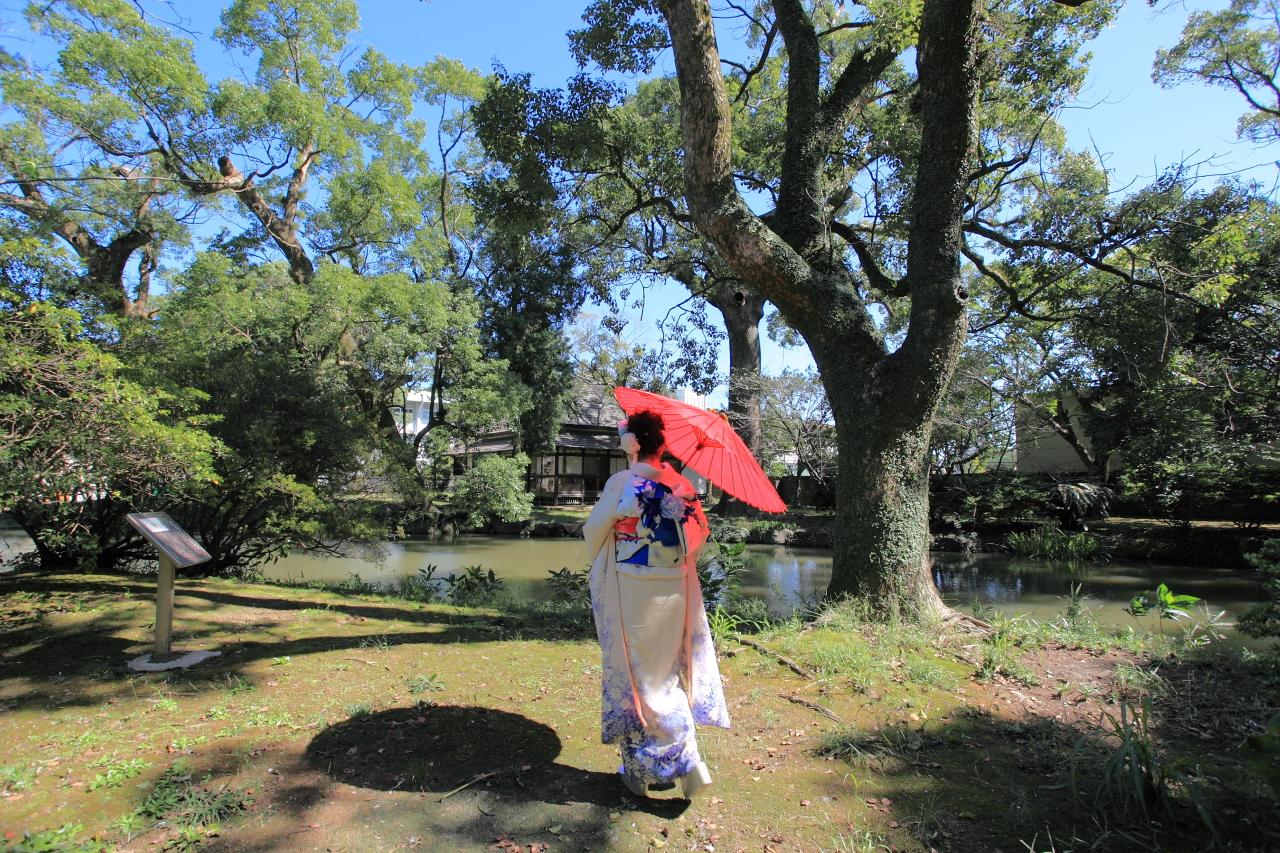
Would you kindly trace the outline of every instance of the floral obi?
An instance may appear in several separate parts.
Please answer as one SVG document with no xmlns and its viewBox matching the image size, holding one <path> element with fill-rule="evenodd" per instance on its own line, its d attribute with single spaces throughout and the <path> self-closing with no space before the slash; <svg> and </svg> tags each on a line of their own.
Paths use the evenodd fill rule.
<svg viewBox="0 0 1280 853">
<path fill-rule="evenodd" d="M 687 554 L 684 524 L 694 513 L 695 500 L 675 494 L 668 486 L 636 475 L 630 482 L 619 505 L 620 520 L 614 524 L 615 555 L 617 563 L 660 568 L 682 568 Z"/>
</svg>

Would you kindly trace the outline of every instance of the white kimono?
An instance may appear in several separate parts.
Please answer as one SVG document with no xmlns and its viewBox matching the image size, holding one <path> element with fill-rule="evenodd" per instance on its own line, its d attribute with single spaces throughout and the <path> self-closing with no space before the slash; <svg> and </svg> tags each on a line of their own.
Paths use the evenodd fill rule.
<svg viewBox="0 0 1280 853">
<path fill-rule="evenodd" d="M 696 557 L 707 537 L 707 523 L 690 482 L 665 463 L 660 469 L 641 462 L 611 477 L 583 529 L 592 563 L 590 582 L 593 612 L 603 656 L 602 691 L 602 742 L 620 744 L 624 771 L 649 784 L 668 782 L 690 774 L 701 764 L 693 728 L 695 723 L 729 728 L 729 720 L 696 570 Z"/>
</svg>

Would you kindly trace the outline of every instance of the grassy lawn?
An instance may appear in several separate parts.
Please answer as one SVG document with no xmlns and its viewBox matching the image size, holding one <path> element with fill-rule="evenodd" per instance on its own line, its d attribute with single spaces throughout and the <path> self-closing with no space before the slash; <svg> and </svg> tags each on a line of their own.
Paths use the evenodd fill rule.
<svg viewBox="0 0 1280 853">
<path fill-rule="evenodd" d="M 218 649 L 220 658 L 175 674 L 130 674 L 125 661 L 146 651 L 154 605 L 147 579 L 61 573 L 7 581 L 0 589 L 0 840 L 5 849 L 410 850 L 769 850 L 776 851 L 935 850 L 1202 849 L 1212 836 L 1194 803 L 1218 818 L 1213 830 L 1235 850 L 1280 846 L 1273 795 L 1261 780 L 1271 764 L 1240 746 L 1279 708 L 1273 667 L 1176 654 L 1133 637 L 1116 643 L 1092 630 L 1003 625 L 992 636 L 871 624 L 850 610 L 832 610 L 815 625 L 780 624 L 746 638 L 758 648 L 726 639 L 722 664 L 735 728 L 703 731 L 700 741 L 717 782 L 706 797 L 689 805 L 669 791 L 642 801 L 627 794 L 615 776 L 616 754 L 598 742 L 598 649 L 581 622 L 527 611 L 465 608 L 217 580 L 180 580 L 175 631 L 180 649 Z M 1151 748 L 1171 781 L 1147 806 L 1154 830 L 1119 793 L 1101 794 L 1120 739 L 1109 733 L 1121 700 L 1151 708 Z"/>
<path fill-rule="evenodd" d="M 537 524 L 558 523 L 573 525 L 584 523 L 591 512 L 592 506 L 588 504 L 580 504 L 576 505 L 558 505 L 554 506 L 542 505 L 535 505 L 533 509 L 533 523 Z"/>
</svg>

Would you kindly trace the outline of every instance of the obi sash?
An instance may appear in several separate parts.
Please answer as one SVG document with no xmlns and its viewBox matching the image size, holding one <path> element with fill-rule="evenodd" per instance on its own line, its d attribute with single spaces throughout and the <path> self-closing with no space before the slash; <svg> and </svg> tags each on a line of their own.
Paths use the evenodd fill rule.
<svg viewBox="0 0 1280 853">
<path fill-rule="evenodd" d="M 663 484 L 638 476 L 629 483 L 619 507 L 622 518 L 614 524 L 614 542 L 616 563 L 669 569 L 682 568 L 688 552 L 683 524 L 694 514 L 695 503 L 693 499 L 682 497 Z"/>
</svg>

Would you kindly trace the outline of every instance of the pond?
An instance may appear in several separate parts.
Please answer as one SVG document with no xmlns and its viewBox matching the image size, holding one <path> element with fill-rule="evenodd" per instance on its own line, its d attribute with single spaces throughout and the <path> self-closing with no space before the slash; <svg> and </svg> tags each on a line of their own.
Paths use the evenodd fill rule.
<svg viewBox="0 0 1280 853">
<path fill-rule="evenodd" d="M 1069 569 L 1039 561 L 1021 559 L 1002 554 L 961 554 L 934 552 L 931 557 L 934 580 L 948 604 L 967 610 L 975 600 L 1006 615 L 1026 615 L 1046 621 L 1063 611 L 1072 585 L 1079 583 L 1088 609 L 1102 625 L 1135 625 L 1123 608 L 1132 597 L 1165 582 L 1175 593 L 1197 595 L 1229 622 L 1263 596 L 1256 574 L 1241 570 L 1112 562 Z M 514 591 L 531 596 L 547 595 L 545 580 L 549 572 L 564 567 L 576 570 L 586 566 L 581 540 L 464 536 L 453 542 L 414 540 L 388 543 L 378 548 L 334 558 L 297 552 L 264 569 L 268 579 L 336 583 L 354 575 L 366 582 L 392 586 L 429 565 L 436 565 L 440 577 L 474 564 L 493 569 Z M 744 579 L 744 593 L 763 599 L 775 614 L 786 615 L 807 602 L 815 602 L 829 582 L 832 559 L 830 550 L 748 545 L 749 564 Z M 1142 620 L 1146 628 L 1155 628 L 1153 617 Z"/>
</svg>

